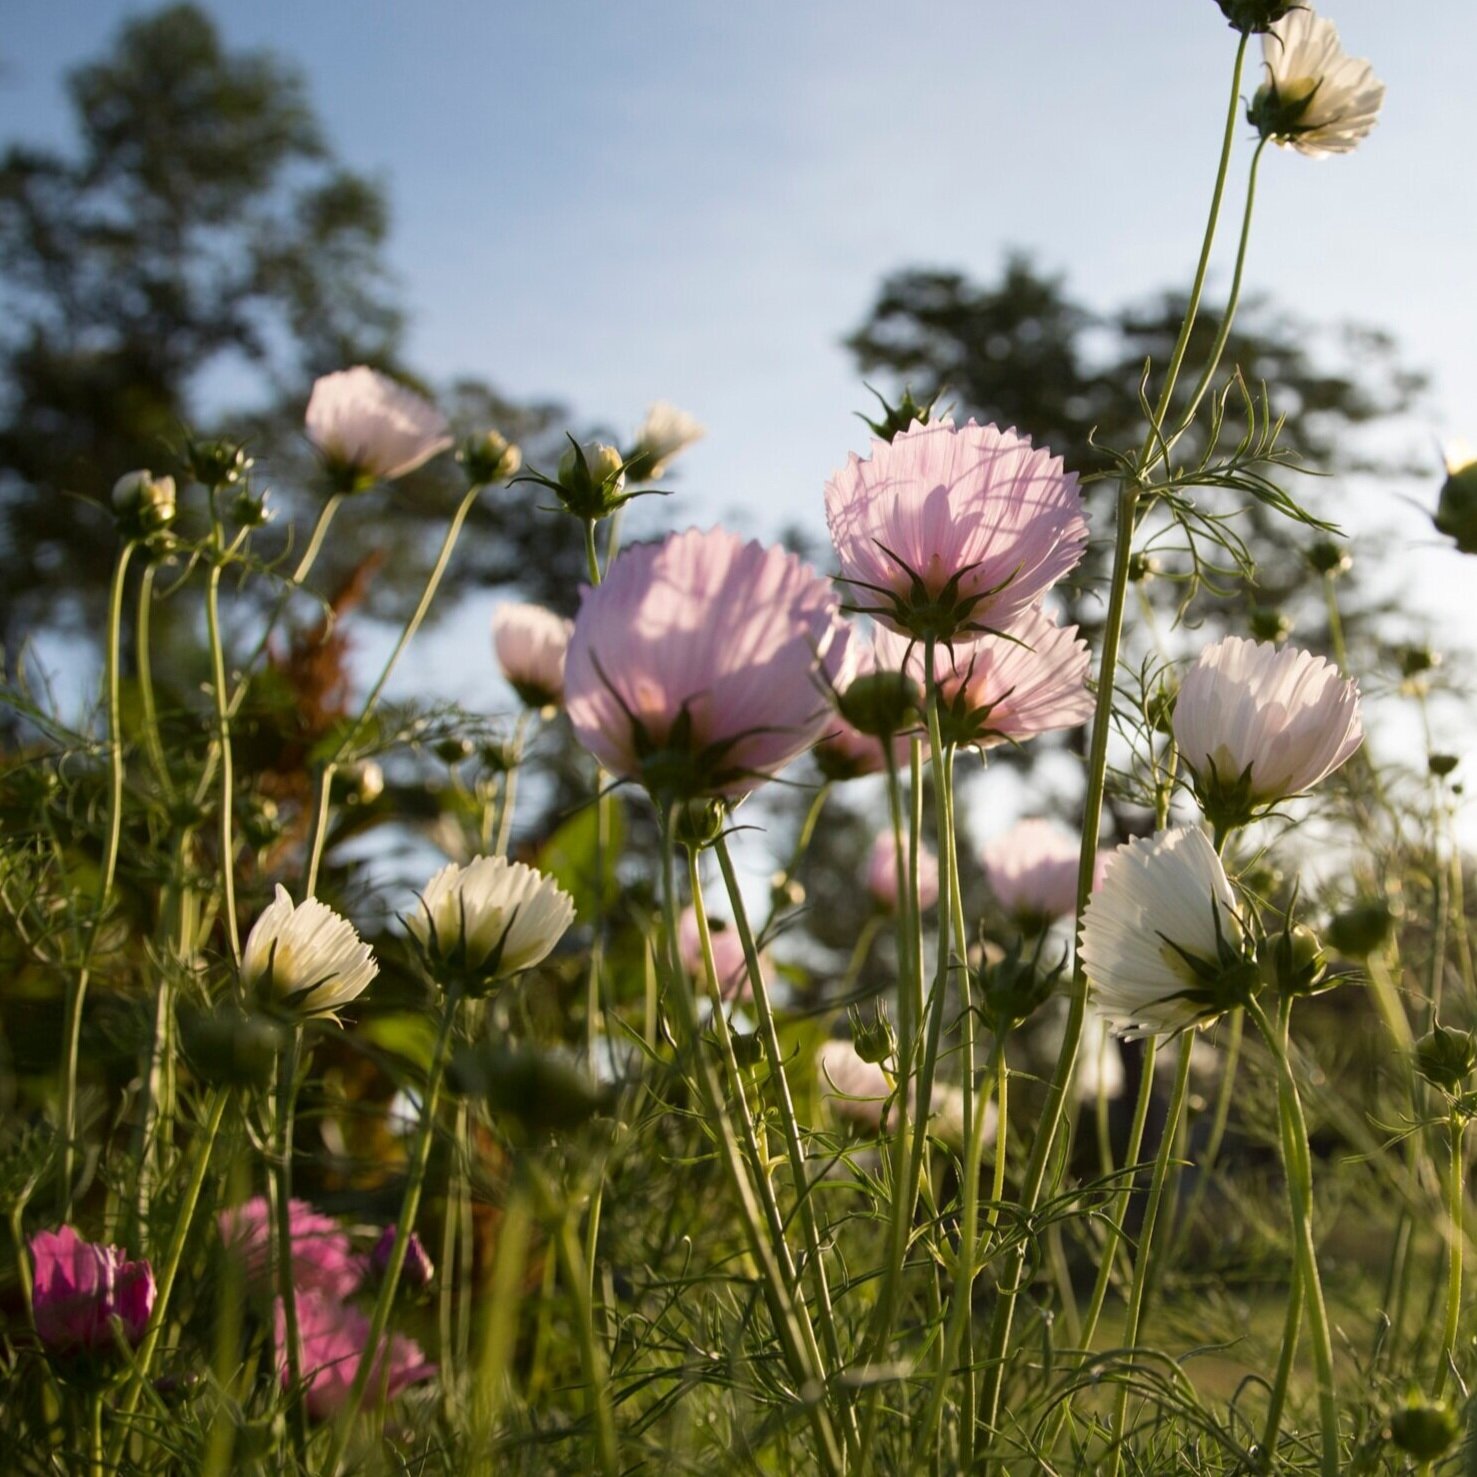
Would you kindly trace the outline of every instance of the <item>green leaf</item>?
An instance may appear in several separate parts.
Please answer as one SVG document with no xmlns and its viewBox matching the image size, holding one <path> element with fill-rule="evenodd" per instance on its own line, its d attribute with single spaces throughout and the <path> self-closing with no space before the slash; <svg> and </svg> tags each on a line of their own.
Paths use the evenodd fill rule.
<svg viewBox="0 0 1477 1477">
<path fill-rule="evenodd" d="M 615 902 L 620 890 L 616 874 L 616 864 L 621 852 L 624 834 L 623 806 L 617 797 L 611 796 L 602 801 L 609 822 L 603 858 L 599 846 L 599 813 L 596 805 L 586 806 L 563 823 L 542 847 L 537 860 L 540 868 L 560 883 L 574 900 L 580 921 L 589 921 L 601 904 L 607 909 Z"/>
</svg>

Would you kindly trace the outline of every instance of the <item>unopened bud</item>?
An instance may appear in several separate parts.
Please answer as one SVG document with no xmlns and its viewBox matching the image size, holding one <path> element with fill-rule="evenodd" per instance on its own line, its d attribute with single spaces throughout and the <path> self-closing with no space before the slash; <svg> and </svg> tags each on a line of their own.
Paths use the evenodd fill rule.
<svg viewBox="0 0 1477 1477">
<path fill-rule="evenodd" d="M 1040 968 L 1039 947 L 1029 958 L 1024 955 L 1018 941 L 1010 950 L 992 962 L 987 962 L 979 973 L 977 985 L 982 1014 L 986 1022 L 997 1035 L 1003 1036 L 1025 1022 L 1050 998 L 1065 968 L 1065 956 L 1051 969 Z"/>
<path fill-rule="evenodd" d="M 1144 583 L 1156 577 L 1162 570 L 1162 563 L 1151 555 L 1141 552 L 1135 552 L 1130 557 L 1128 568 L 1128 578 L 1131 583 Z"/>
<path fill-rule="evenodd" d="M 1426 1080 L 1446 1093 L 1455 1095 L 1464 1089 L 1477 1062 L 1477 1038 L 1471 1032 L 1444 1027 L 1439 1024 L 1417 1042 L 1415 1048 L 1415 1066 Z"/>
<path fill-rule="evenodd" d="M 1306 557 L 1309 566 L 1316 572 L 1323 575 L 1338 575 L 1348 571 L 1352 565 L 1352 558 L 1345 546 L 1330 539 L 1323 539 L 1314 542 L 1307 550 Z"/>
<path fill-rule="evenodd" d="M 434 746 L 436 757 L 449 767 L 454 767 L 469 758 L 473 754 L 475 747 L 471 740 L 457 736 L 447 736 L 437 741 Z"/>
<path fill-rule="evenodd" d="M 489 485 L 510 479 L 519 469 L 522 462 L 521 449 L 494 429 L 465 438 L 459 449 L 458 456 L 470 484 Z"/>
<path fill-rule="evenodd" d="M 485 1041 L 459 1050 L 453 1061 L 452 1079 L 460 1090 L 481 1095 L 491 1109 L 518 1121 L 532 1135 L 576 1130 L 606 1106 L 609 1095 L 564 1058 L 525 1047 L 512 1047 Z"/>
<path fill-rule="evenodd" d="M 1259 641 L 1280 644 L 1292 633 L 1293 621 L 1282 611 L 1274 607 L 1254 606 L 1250 612 L 1249 625 L 1253 637 Z"/>
<path fill-rule="evenodd" d="M 1447 477 L 1441 489 L 1433 521 L 1438 531 L 1453 538 L 1458 549 L 1465 553 L 1477 553 L 1477 460 L 1469 459 L 1464 452 L 1447 454 Z"/>
<path fill-rule="evenodd" d="M 1261 940 L 1257 952 L 1261 978 L 1268 986 L 1285 995 L 1304 995 L 1315 993 L 1325 977 L 1326 956 L 1317 935 L 1305 925 L 1295 924 L 1289 928 Z"/>
<path fill-rule="evenodd" d="M 856 678 L 837 698 L 837 705 L 842 717 L 860 732 L 885 741 L 921 723 L 922 693 L 917 682 L 905 672 L 875 671 Z"/>
<path fill-rule="evenodd" d="M 400 1277 L 400 1284 L 413 1291 L 423 1291 L 431 1285 L 435 1274 L 434 1265 L 421 1240 L 415 1232 L 411 1232 L 405 1248 Z M 385 1229 L 370 1254 L 370 1270 L 377 1279 L 382 1280 L 387 1272 L 394 1249 L 397 1233 L 397 1226 L 391 1225 Z"/>
<path fill-rule="evenodd" d="M 1340 953 L 1353 958 L 1363 958 L 1379 949 L 1390 936 L 1394 925 L 1394 916 L 1388 904 L 1381 899 L 1367 899 L 1337 913 L 1330 921 L 1326 931 L 1328 942 Z"/>
<path fill-rule="evenodd" d="M 1459 762 L 1458 756 L 1442 753 L 1431 753 L 1428 757 L 1428 768 L 1430 773 L 1437 778 L 1445 778 L 1455 770 Z"/>
<path fill-rule="evenodd" d="M 858 1057 L 865 1062 L 873 1064 L 884 1064 L 896 1059 L 897 1039 L 885 1010 L 880 1006 L 869 1020 L 854 1007 L 849 1011 L 853 1045 Z"/>
<path fill-rule="evenodd" d="M 1403 1405 L 1391 1414 L 1390 1425 L 1391 1440 L 1398 1448 L 1423 1464 L 1434 1461 L 1450 1450 L 1460 1434 L 1461 1424 L 1458 1413 L 1443 1401 L 1429 1401 L 1419 1393 L 1412 1393 Z"/>
<path fill-rule="evenodd" d="M 239 443 L 222 439 L 190 443 L 187 448 L 187 456 L 192 476 L 205 488 L 219 489 L 234 485 L 242 479 L 255 463 Z"/>
<path fill-rule="evenodd" d="M 283 1040 L 280 1028 L 266 1016 L 229 1006 L 212 1013 L 181 1011 L 180 1025 L 185 1054 L 193 1073 L 203 1082 L 222 1087 L 249 1088 L 264 1086 L 274 1073 Z"/>
<path fill-rule="evenodd" d="M 722 829 L 726 813 L 723 802 L 711 799 L 692 799 L 678 806 L 674 831 L 675 840 L 689 849 L 707 846 L 716 840 Z"/>
<path fill-rule="evenodd" d="M 1299 6 L 1300 0 L 1217 0 L 1220 9 L 1232 27 L 1244 34 L 1266 33 L 1275 23 Z"/>
<path fill-rule="evenodd" d="M 176 482 L 172 476 L 155 477 L 147 468 L 125 474 L 118 479 L 112 490 L 112 505 L 121 525 L 135 536 L 146 536 L 167 527 L 177 516 Z"/>
<path fill-rule="evenodd" d="M 1428 673 L 1440 664 L 1440 654 L 1432 651 L 1429 647 L 1412 645 L 1400 648 L 1396 654 L 1402 678 L 1408 681 Z"/>
<path fill-rule="evenodd" d="M 922 404 L 914 400 L 910 387 L 905 387 L 902 397 L 896 406 L 891 405 L 878 391 L 871 390 L 881 405 L 882 415 L 877 421 L 861 415 L 864 422 L 878 439 L 890 442 L 916 424 L 928 425 L 933 415 L 937 396 Z"/>
<path fill-rule="evenodd" d="M 622 502 L 625 483 L 624 464 L 620 451 L 614 446 L 603 443 L 589 443 L 583 446 L 572 443 L 559 462 L 557 486 L 565 506 L 578 517 L 592 519 L 609 516 Z"/>
<path fill-rule="evenodd" d="M 243 482 L 231 503 L 231 516 L 238 526 L 245 528 L 261 527 L 271 521 L 273 513 L 267 506 L 268 493 L 265 489 L 259 493 Z"/>
</svg>

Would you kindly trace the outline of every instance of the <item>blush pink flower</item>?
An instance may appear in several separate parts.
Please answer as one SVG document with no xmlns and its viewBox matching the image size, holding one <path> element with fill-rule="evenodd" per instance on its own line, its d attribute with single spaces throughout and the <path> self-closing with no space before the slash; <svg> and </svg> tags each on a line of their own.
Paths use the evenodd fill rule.
<svg viewBox="0 0 1477 1477">
<path fill-rule="evenodd" d="M 934 672 L 942 703 L 941 724 L 945 741 L 984 749 L 1005 742 L 1021 742 L 1043 733 L 1078 726 L 1093 714 L 1094 699 L 1086 685 L 1091 657 L 1085 642 L 1077 638 L 1077 627 L 1059 627 L 1041 608 L 1032 608 L 1016 619 L 1006 634 L 935 647 Z M 880 661 L 908 670 L 923 681 L 924 649 L 922 643 L 889 631 L 878 631 L 876 643 Z"/>
<path fill-rule="evenodd" d="M 851 1041 L 833 1038 L 823 1043 L 817 1052 L 816 1067 L 822 1100 L 837 1119 L 874 1134 L 894 1127 L 897 1122 L 895 1081 L 883 1066 L 863 1060 Z M 963 1107 L 962 1092 L 958 1086 L 936 1080 L 931 1097 L 930 1132 L 946 1142 L 957 1145 L 962 1141 Z M 985 1107 L 984 1142 L 993 1142 L 998 1115 L 992 1102 Z"/>
<path fill-rule="evenodd" d="M 752 988 L 741 938 L 737 930 L 710 918 L 709 928 L 715 968 L 724 1001 L 742 1001 L 752 998 Z M 678 928 L 678 946 L 684 970 L 695 983 L 706 990 L 707 976 L 696 911 L 689 905 L 681 915 Z M 762 968 L 766 960 L 761 952 L 760 961 Z"/>
<path fill-rule="evenodd" d="M 60 1355 L 107 1352 L 115 1348 L 112 1320 L 118 1318 L 124 1339 L 133 1347 L 141 1341 L 152 1314 L 156 1290 L 152 1268 L 147 1260 L 129 1261 L 118 1247 L 85 1242 L 70 1225 L 55 1231 L 43 1231 L 32 1237 L 29 1244 L 34 1267 L 32 1299 L 36 1331 L 49 1352 Z"/>
<path fill-rule="evenodd" d="M 1006 628 L 1081 560 L 1088 534 L 1076 475 L 1065 471 L 1061 460 L 1013 431 L 971 422 L 961 428 L 947 423 L 914 426 L 889 442 L 873 439 L 869 459 L 853 457 L 826 485 L 827 522 L 845 580 L 853 586 L 857 604 L 897 632 L 945 641 Z"/>
<path fill-rule="evenodd" d="M 1193 775 L 1197 796 L 1208 819 L 1219 828 L 1243 824 L 1265 808 L 1312 788 L 1354 754 L 1363 738 L 1357 685 L 1326 660 L 1299 649 L 1229 637 L 1205 649 L 1182 681 L 1174 709 L 1173 730 L 1182 758 Z"/>
<path fill-rule="evenodd" d="M 631 547 L 613 562 L 601 586 L 584 588 L 566 663 L 566 708 L 578 738 L 612 774 L 641 782 L 661 805 L 703 798 L 738 800 L 814 744 L 831 720 L 818 677 L 822 667 L 831 672 L 841 657 L 836 601 L 827 583 L 793 554 L 715 529 L 672 534 L 660 542 Z"/>
<path fill-rule="evenodd" d="M 363 1261 L 352 1252 L 348 1235 L 334 1220 L 315 1211 L 308 1203 L 295 1199 L 290 1204 L 294 1285 L 301 1291 L 317 1291 L 339 1300 L 352 1294 L 362 1282 Z M 219 1230 L 224 1248 L 241 1262 L 249 1286 L 263 1296 L 273 1291 L 272 1250 L 275 1231 L 264 1196 L 254 1198 L 219 1214 Z"/>
<path fill-rule="evenodd" d="M 1040 927 L 1055 920 L 1075 914 L 1080 838 L 1052 821 L 1027 818 L 985 843 L 980 854 L 988 885 L 1004 911 L 1027 925 Z M 1096 859 L 1094 889 L 1100 884 L 1108 857 L 1101 850 Z"/>
<path fill-rule="evenodd" d="M 495 653 L 503 674 L 525 704 L 532 709 L 553 709 L 563 700 L 566 652 L 573 623 L 538 605 L 509 602 L 499 606 L 493 617 L 492 628 Z"/>
<path fill-rule="evenodd" d="M 899 885 L 895 843 L 891 830 L 877 834 L 869 856 L 866 875 L 868 892 L 878 904 L 889 911 L 896 911 L 899 904 Z M 925 844 L 918 854 L 919 900 L 924 911 L 933 907 L 939 897 L 939 875 L 937 857 Z"/>
<path fill-rule="evenodd" d="M 354 1305 L 339 1302 L 323 1291 L 313 1290 L 298 1294 L 299 1361 L 306 1390 L 305 1401 L 309 1415 L 318 1422 L 333 1419 L 345 1406 L 361 1356 L 369 1344 L 370 1320 Z M 437 1366 L 425 1358 L 417 1343 L 407 1338 L 390 1334 L 377 1351 L 365 1392 L 366 1405 L 389 1402 L 412 1385 L 435 1377 Z M 284 1313 L 280 1299 L 276 1302 L 274 1339 L 278 1372 L 285 1389 L 289 1382 Z"/>
<path fill-rule="evenodd" d="M 394 480 L 414 470 L 453 443 L 446 419 L 429 402 L 389 377 L 363 365 L 320 377 L 312 387 L 305 418 L 307 436 L 322 456 L 334 489 L 343 492 L 359 491 L 380 481 Z"/>
<path fill-rule="evenodd" d="M 887 768 L 887 746 L 882 739 L 859 730 L 838 711 L 832 716 L 814 750 L 817 766 L 828 779 L 842 781 L 882 772 Z M 837 698 L 842 702 L 854 683 L 873 676 L 879 669 L 876 648 L 871 640 L 848 627 L 844 655 L 834 681 Z M 907 763 L 913 734 L 904 731 L 890 741 L 894 761 L 901 765 Z"/>
</svg>

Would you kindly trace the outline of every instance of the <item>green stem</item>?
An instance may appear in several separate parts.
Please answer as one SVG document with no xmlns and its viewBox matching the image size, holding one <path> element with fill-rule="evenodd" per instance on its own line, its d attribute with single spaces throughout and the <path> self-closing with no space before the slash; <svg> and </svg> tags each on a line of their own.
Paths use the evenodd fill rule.
<svg viewBox="0 0 1477 1477">
<path fill-rule="evenodd" d="M 1277 1069 L 1283 1162 L 1288 1185 L 1291 1227 L 1303 1290 L 1303 1297 L 1314 1353 L 1320 1416 L 1323 1477 L 1337 1477 L 1342 1467 L 1331 1336 L 1317 1260 L 1312 1221 L 1313 1192 L 1311 1159 L 1306 1124 L 1286 1044 L 1255 999 L 1245 1008 L 1270 1048 Z"/>
<path fill-rule="evenodd" d="M 89 1398 L 89 1477 L 104 1477 L 103 1423 L 104 1391 L 97 1388 Z"/>
<path fill-rule="evenodd" d="M 279 1066 L 275 1112 L 276 1122 L 276 1154 L 273 1166 L 275 1227 L 275 1252 L 278 1292 L 283 1307 L 285 1362 L 287 1377 L 286 1408 L 287 1420 L 299 1466 L 305 1466 L 308 1440 L 306 1403 L 304 1398 L 292 1228 L 292 1168 L 296 1093 L 302 1040 L 302 1027 L 294 1027 Z"/>
<path fill-rule="evenodd" d="M 428 1071 L 418 1136 L 407 1165 L 407 1179 L 396 1224 L 396 1234 L 371 1315 L 369 1331 L 355 1371 L 354 1378 L 336 1424 L 327 1461 L 320 1470 L 330 1477 L 337 1473 L 369 1380 L 383 1351 L 386 1360 L 385 1335 L 411 1235 L 414 1229 L 425 1181 L 450 1042 L 461 996 L 456 988 L 448 988 Z"/>
<path fill-rule="evenodd" d="M 343 500 L 344 493 L 333 493 L 325 502 L 319 514 L 302 557 L 291 578 L 292 587 L 301 586 L 316 561 L 331 523 Z"/>
<path fill-rule="evenodd" d="M 1140 451 L 1135 474 L 1119 484 L 1113 566 L 1103 635 L 1084 809 L 1077 912 L 1079 920 L 1091 891 L 1104 797 L 1116 675 L 1128 585 L 1128 570 L 1143 478 L 1149 467 L 1185 356 L 1203 290 L 1218 222 L 1239 115 L 1241 75 L 1248 41 L 1244 34 L 1238 44 L 1216 179 L 1190 298 L 1153 418 Z M 1061 1128 L 1086 1010 L 1087 981 L 1079 958 L 1074 968 L 1068 1018 L 1057 1062 L 1022 1183 L 1021 1208 L 1025 1217 L 1033 1216 L 1039 1204 L 1056 1136 Z M 1013 1274 L 1003 1276 L 984 1365 L 981 1419 L 993 1437 L 998 1420 L 1005 1362 L 1026 1248 L 1021 1247 Z"/>
<path fill-rule="evenodd" d="M 1269 1400 L 1268 1411 L 1259 1450 L 1260 1461 L 1268 1467 L 1275 1466 L 1280 1428 L 1298 1345 L 1303 1309 L 1302 1284 L 1300 1263 L 1294 1262 L 1289 1282 L 1281 1348 Z"/>
<path fill-rule="evenodd" d="M 1189 1197 L 1177 1234 L 1172 1238 L 1169 1259 L 1173 1264 L 1186 1237 L 1190 1235 L 1225 1137 L 1239 1066 L 1239 1061 L 1244 1034 L 1244 1011 L 1238 1007 L 1229 1012 L 1229 1034 L 1209 1134 L 1198 1167 L 1198 1177 Z"/>
<path fill-rule="evenodd" d="M 663 813 L 661 834 L 664 970 L 669 987 L 666 995 L 676 1005 L 686 1051 L 710 1128 L 716 1136 L 720 1159 L 735 1195 L 748 1250 L 756 1266 L 789 1372 L 804 1400 L 818 1443 L 818 1454 L 825 1472 L 841 1474 L 846 1464 L 825 1405 L 804 1392 L 823 1389 L 815 1338 L 803 1301 L 792 1295 L 795 1284 L 793 1269 L 787 1280 L 778 1257 L 789 1257 L 782 1235 L 767 1237 L 755 1188 L 749 1177 L 723 1098 L 704 1049 L 695 1001 L 684 974 L 678 953 L 678 906 L 675 864 L 674 815 Z M 715 1020 L 722 1043 L 728 1039 L 720 1001 L 715 1004 Z M 695 908 L 701 925 L 704 917 L 700 906 Z"/>
<path fill-rule="evenodd" d="M 467 516 L 484 488 L 484 484 L 472 484 L 456 509 L 417 605 L 355 719 L 321 772 L 313 837 L 309 848 L 304 897 L 314 897 L 328 823 L 330 791 L 336 768 L 357 741 L 365 724 L 404 652 L 418 631 L 439 587 Z"/>
<path fill-rule="evenodd" d="M 713 844 L 744 953 L 756 1013 L 771 1068 L 770 1080 L 779 1112 L 814 1289 L 826 1361 L 832 1371 L 841 1371 L 843 1360 L 829 1288 L 806 1153 L 784 1065 L 783 1048 L 758 951 L 725 835 L 721 831 Z M 696 889 L 693 898 L 701 932 L 706 933 L 707 926 Z M 848 1404 L 842 1410 L 850 1423 L 852 1411 Z M 710 950 L 711 940 L 704 941 L 705 956 Z M 696 856 L 692 860 L 693 876 L 697 875 Z"/>
<path fill-rule="evenodd" d="M 532 1229 L 532 1210 L 527 1192 L 515 1183 L 499 1225 L 497 1247 L 479 1343 L 477 1379 L 473 1394 L 473 1451 L 487 1454 L 488 1466 L 473 1469 L 494 1471 L 491 1455 L 497 1419 L 503 1404 L 517 1339 L 521 1290 Z"/>
<path fill-rule="evenodd" d="M 141 574 L 135 622 L 135 643 L 137 676 L 143 711 L 143 735 L 145 747 L 155 771 L 155 777 L 166 799 L 173 801 L 174 790 L 160 736 L 151 660 L 151 616 L 156 567 L 152 560 L 146 560 Z"/>
<path fill-rule="evenodd" d="M 1464 1121 L 1458 1109 L 1452 1106 L 1449 1122 L 1450 1156 L 1447 1179 L 1448 1197 L 1448 1261 L 1445 1318 L 1434 1391 L 1437 1398 L 1441 1395 L 1453 1360 L 1459 1328 L 1461 1310 L 1464 1242 L 1464 1182 L 1465 1178 Z"/>
<path fill-rule="evenodd" d="M 1138 1348 L 1150 1265 L 1152 1261 L 1154 1235 L 1168 1177 L 1175 1141 L 1185 1105 L 1195 1032 L 1187 1029 L 1180 1038 L 1173 1089 L 1155 1160 L 1134 1262 L 1133 1275 L 1121 1343 L 1131 1359 Z M 1124 1442 L 1127 1437 L 1127 1409 L 1131 1385 L 1125 1380 L 1119 1385 L 1107 1471 L 1109 1477 L 1115 1477 L 1120 1467 Z"/>
<path fill-rule="evenodd" d="M 583 1256 L 572 1217 L 567 1212 L 561 1219 L 557 1242 L 558 1254 L 577 1307 L 576 1327 L 583 1373 L 594 1415 L 600 1466 L 603 1477 L 617 1477 L 621 1470 L 618 1443 L 610 1397 L 608 1369 L 594 1332 L 593 1307 L 588 1291 L 588 1279 Z"/>
<path fill-rule="evenodd" d="M 599 586 L 602 578 L 595 536 L 595 520 L 587 518 L 582 520 L 587 571 L 592 586 Z"/>
<path fill-rule="evenodd" d="M 77 1135 L 77 1086 L 82 1018 L 93 959 L 112 892 L 120 846 L 124 779 L 123 743 L 120 688 L 120 647 L 123 598 L 128 567 L 137 543 L 128 539 L 121 547 L 115 562 L 110 589 L 106 643 L 106 674 L 108 702 L 109 770 L 109 806 L 99 890 L 95 910 L 75 981 L 67 994 L 64 1030 L 65 1049 L 62 1106 L 62 1136 L 59 1179 L 59 1222 L 64 1225 L 69 1222 L 72 1208 L 72 1187 Z"/>
</svg>

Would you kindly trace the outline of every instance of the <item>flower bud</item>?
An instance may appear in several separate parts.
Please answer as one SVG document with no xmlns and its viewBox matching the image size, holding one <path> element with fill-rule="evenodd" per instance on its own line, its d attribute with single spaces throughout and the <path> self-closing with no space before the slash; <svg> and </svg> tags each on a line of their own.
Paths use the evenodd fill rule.
<svg viewBox="0 0 1477 1477">
<path fill-rule="evenodd" d="M 399 1283 L 415 1292 L 423 1291 L 431 1285 L 435 1275 L 434 1265 L 417 1233 L 411 1231 L 406 1245 Z M 391 1225 L 386 1228 L 370 1253 L 370 1272 L 382 1281 L 388 1270 L 397 1235 L 397 1226 Z"/>
<path fill-rule="evenodd" d="M 1280 84 L 1270 80 L 1258 88 L 1247 110 L 1248 121 L 1264 139 L 1284 139 L 1296 136 L 1318 90 L 1318 78 L 1294 78 Z"/>
<path fill-rule="evenodd" d="M 877 438 L 890 442 L 916 424 L 928 425 L 934 415 L 935 397 L 921 404 L 912 397 L 910 387 L 905 387 L 902 397 L 896 406 L 891 405 L 878 391 L 871 390 L 881 405 L 882 413 L 880 419 L 875 421 L 858 413 Z"/>
<path fill-rule="evenodd" d="M 1252 606 L 1249 619 L 1250 630 L 1256 640 L 1281 644 L 1292 633 L 1293 622 L 1286 614 L 1276 607 Z"/>
<path fill-rule="evenodd" d="M 879 670 L 858 677 L 837 697 L 837 707 L 844 719 L 862 733 L 885 741 L 904 731 L 918 726 L 921 721 L 922 693 L 915 679 L 906 672 Z"/>
<path fill-rule="evenodd" d="M 175 480 L 170 476 L 155 477 L 148 469 L 140 469 L 121 476 L 114 485 L 111 496 L 112 504 L 121 526 L 135 537 L 143 537 L 167 527 L 176 518 L 177 508 Z"/>
<path fill-rule="evenodd" d="M 1461 1424 L 1458 1413 L 1443 1401 L 1429 1401 L 1418 1393 L 1411 1393 L 1401 1407 L 1392 1413 L 1390 1424 L 1390 1438 L 1398 1448 L 1423 1464 L 1436 1460 L 1449 1450 L 1460 1434 Z"/>
<path fill-rule="evenodd" d="M 1313 571 L 1322 575 L 1338 575 L 1346 572 L 1352 567 L 1352 557 L 1345 546 L 1330 539 L 1323 539 L 1314 542 L 1306 552 L 1306 559 Z"/>
<path fill-rule="evenodd" d="M 869 1021 L 854 1007 L 849 1011 L 853 1045 L 857 1055 L 862 1061 L 872 1064 L 884 1064 L 896 1059 L 897 1039 L 885 1010 L 880 1006 Z"/>
<path fill-rule="evenodd" d="M 1158 575 L 1162 570 L 1161 561 L 1141 551 L 1133 553 L 1130 557 L 1128 569 L 1128 578 L 1131 583 L 1146 583 Z"/>
<path fill-rule="evenodd" d="M 1442 753 L 1431 753 L 1428 757 L 1428 768 L 1433 777 L 1444 778 L 1453 773 L 1459 762 L 1458 756 Z"/>
<path fill-rule="evenodd" d="M 1408 681 L 1428 673 L 1439 665 L 1441 660 L 1440 654 L 1424 646 L 1406 646 L 1399 649 L 1396 654 L 1402 678 Z"/>
<path fill-rule="evenodd" d="M 231 516 L 238 526 L 246 528 L 260 527 L 270 522 L 274 512 L 267 507 L 268 491 L 257 492 L 244 482 L 231 502 Z"/>
<path fill-rule="evenodd" d="M 1415 1044 L 1415 1066 L 1426 1080 L 1446 1093 L 1455 1095 L 1464 1089 L 1477 1062 L 1477 1036 L 1467 1031 L 1443 1027 L 1439 1023 Z"/>
<path fill-rule="evenodd" d="M 705 847 L 715 841 L 723 828 L 726 812 L 724 804 L 720 800 L 699 798 L 684 802 L 677 809 L 674 831 L 675 840 L 688 849 Z"/>
<path fill-rule="evenodd" d="M 1245 34 L 1264 33 L 1296 7 L 1301 0 L 1215 0 L 1233 28 Z"/>
<path fill-rule="evenodd" d="M 249 1089 L 266 1085 L 272 1077 L 283 1042 L 282 1032 L 270 1018 L 229 1005 L 211 1013 L 181 1011 L 180 1025 L 185 1054 L 193 1073 L 202 1081 L 215 1086 Z"/>
<path fill-rule="evenodd" d="M 1318 937 L 1306 925 L 1294 924 L 1277 934 L 1270 935 L 1260 941 L 1256 952 L 1261 978 L 1270 987 L 1285 995 L 1306 995 L 1316 992 L 1324 977 L 1327 958 Z"/>
<path fill-rule="evenodd" d="M 752 1069 L 762 1064 L 765 1057 L 764 1043 L 758 1032 L 732 1031 L 730 1037 L 736 1063 L 742 1069 Z"/>
<path fill-rule="evenodd" d="M 475 747 L 471 740 L 461 736 L 449 735 L 437 741 L 433 747 L 433 751 L 438 759 L 449 767 L 454 767 L 471 757 Z"/>
<path fill-rule="evenodd" d="M 1392 933 L 1395 919 L 1389 906 L 1384 900 L 1371 898 L 1359 902 L 1333 916 L 1326 931 L 1328 941 L 1339 953 L 1356 958 L 1366 957 L 1381 947 Z"/>
<path fill-rule="evenodd" d="M 561 458 L 558 469 L 557 489 L 567 509 L 578 517 L 592 519 L 608 516 L 624 501 L 625 472 L 623 460 L 618 449 L 612 445 L 592 442 L 582 446 L 573 442 Z"/>
<path fill-rule="evenodd" d="M 522 462 L 521 450 L 494 429 L 468 437 L 462 443 L 457 454 L 471 485 L 489 485 L 508 480 L 519 470 Z"/>
<path fill-rule="evenodd" d="M 493 1042 L 484 1042 L 460 1049 L 452 1061 L 452 1079 L 462 1091 L 480 1094 L 494 1112 L 506 1114 L 533 1136 L 578 1129 L 605 1107 L 610 1094 L 561 1057 Z"/>
<path fill-rule="evenodd" d="M 1447 453 L 1447 477 L 1441 489 L 1433 522 L 1438 531 L 1453 538 L 1458 549 L 1465 553 L 1477 553 L 1477 463 L 1464 448 L 1454 448 Z"/>
<path fill-rule="evenodd" d="M 1162 736 L 1169 737 L 1173 735 L 1173 716 L 1178 694 L 1177 684 L 1167 676 L 1160 681 L 1146 703 L 1146 715 L 1151 729 Z"/>
<path fill-rule="evenodd" d="M 1065 968 L 1065 955 L 1052 969 L 1044 970 L 1039 967 L 1039 949 L 1029 957 L 1023 956 L 1021 944 L 1017 941 L 1006 954 L 992 963 L 987 962 L 978 974 L 977 987 L 982 1015 L 992 1031 L 999 1035 L 1005 1035 L 1026 1021 L 1050 998 Z"/>
<path fill-rule="evenodd" d="M 223 439 L 190 443 L 186 449 L 192 477 L 205 488 L 218 489 L 234 485 L 243 479 L 254 463 L 241 444 Z"/>
</svg>

